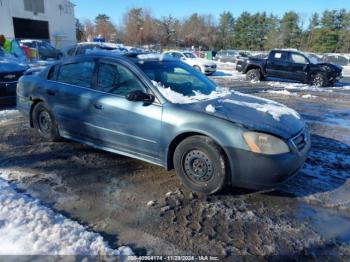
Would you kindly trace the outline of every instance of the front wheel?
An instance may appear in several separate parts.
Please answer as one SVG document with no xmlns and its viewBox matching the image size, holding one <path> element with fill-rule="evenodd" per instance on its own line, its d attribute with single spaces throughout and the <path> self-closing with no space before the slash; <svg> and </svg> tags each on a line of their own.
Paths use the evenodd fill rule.
<svg viewBox="0 0 350 262">
<path fill-rule="evenodd" d="M 221 148 L 210 138 L 203 136 L 194 136 L 186 139 L 179 144 L 174 153 L 174 164 L 176 172 L 182 183 L 189 189 L 194 192 L 201 193 L 207 195 L 213 194 L 221 190 L 226 183 L 227 171 L 225 157 Z"/>
<path fill-rule="evenodd" d="M 34 108 L 32 114 L 33 123 L 34 127 L 40 135 L 44 138 L 49 141 L 56 141 L 60 139 L 58 128 L 56 123 L 54 117 L 47 107 L 45 103 L 41 102 L 34 106 Z"/>
<path fill-rule="evenodd" d="M 326 75 L 325 74 L 320 72 L 321 73 L 317 73 L 311 77 L 311 83 L 313 86 L 320 87 L 326 87 L 329 83 L 329 82 Z"/>
</svg>

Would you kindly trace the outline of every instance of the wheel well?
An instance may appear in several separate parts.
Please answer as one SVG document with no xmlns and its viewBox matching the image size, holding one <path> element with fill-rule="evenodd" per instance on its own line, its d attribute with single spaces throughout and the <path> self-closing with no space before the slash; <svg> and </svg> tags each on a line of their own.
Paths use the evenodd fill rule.
<svg viewBox="0 0 350 262">
<path fill-rule="evenodd" d="M 260 70 L 260 71 L 262 74 L 261 69 L 259 66 L 253 65 L 251 65 L 247 67 L 246 72 L 246 74 L 249 70 L 256 69 Z"/>
<path fill-rule="evenodd" d="M 227 155 L 225 151 L 220 145 L 220 144 L 216 142 L 216 140 L 204 134 L 196 132 L 188 132 L 179 135 L 174 139 L 173 140 L 169 146 L 168 150 L 167 159 L 167 170 L 171 170 L 174 169 L 174 165 L 173 160 L 174 154 L 177 147 L 181 142 L 190 137 L 195 136 L 203 136 L 211 138 L 222 150 L 224 154 L 226 162 L 228 169 L 230 169 L 230 163 L 229 163 Z"/>
<path fill-rule="evenodd" d="M 32 99 L 32 104 L 30 110 L 30 116 L 29 114 L 30 120 L 30 127 L 32 128 L 34 127 L 32 113 L 34 109 L 34 107 L 39 103 L 44 101 L 40 99 Z"/>
</svg>

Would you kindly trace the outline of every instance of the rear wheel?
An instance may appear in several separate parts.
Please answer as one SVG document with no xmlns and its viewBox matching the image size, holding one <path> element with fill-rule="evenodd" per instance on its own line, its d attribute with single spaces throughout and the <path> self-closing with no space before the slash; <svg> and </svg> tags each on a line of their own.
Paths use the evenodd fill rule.
<svg viewBox="0 0 350 262">
<path fill-rule="evenodd" d="M 262 79 L 262 75 L 260 70 L 258 69 L 252 69 L 248 71 L 246 75 L 246 80 L 249 81 L 261 81 Z"/>
<path fill-rule="evenodd" d="M 215 193 L 222 189 L 226 182 L 226 166 L 224 153 L 220 147 L 210 138 L 203 136 L 194 136 L 186 139 L 179 144 L 174 153 L 174 164 L 176 172 L 181 181 L 186 187 L 195 192 L 205 194 L 207 195 Z"/>
<path fill-rule="evenodd" d="M 318 72 L 320 73 L 317 73 L 311 77 L 311 83 L 313 86 L 320 87 L 326 87 L 329 83 L 327 77 L 324 73 Z"/>
<path fill-rule="evenodd" d="M 56 141 L 60 138 L 58 128 L 56 123 L 54 117 L 47 107 L 45 103 L 41 102 L 37 104 L 36 104 L 33 110 L 32 115 L 33 123 L 34 127 L 40 135 L 44 138 L 49 141 Z"/>
</svg>

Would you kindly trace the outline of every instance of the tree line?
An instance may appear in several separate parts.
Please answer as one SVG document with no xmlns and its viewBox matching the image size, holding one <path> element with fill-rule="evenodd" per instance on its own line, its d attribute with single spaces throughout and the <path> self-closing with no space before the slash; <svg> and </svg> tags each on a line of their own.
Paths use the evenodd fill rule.
<svg viewBox="0 0 350 262">
<path fill-rule="evenodd" d="M 95 36 L 100 36 L 111 42 L 117 42 L 135 46 L 144 45 L 153 45 L 159 48 L 192 47 L 210 50 L 232 49 L 261 51 L 276 48 L 295 48 L 306 51 L 315 52 L 329 52 L 350 53 L 350 12 L 345 9 L 337 10 L 327 10 L 320 14 L 315 12 L 307 22 L 300 14 L 292 11 L 287 12 L 281 17 L 263 12 L 254 13 L 244 12 L 239 17 L 234 17 L 230 11 L 223 12 L 218 19 L 210 15 L 203 15 L 195 13 L 185 19 L 179 19 L 170 15 L 159 18 L 154 17 L 150 10 L 142 8 L 132 8 L 125 13 L 121 25 L 116 26 L 106 14 L 99 14 L 94 21 L 88 20 L 81 22 L 77 19 L 77 37 L 79 41 L 85 41 Z"/>
</svg>

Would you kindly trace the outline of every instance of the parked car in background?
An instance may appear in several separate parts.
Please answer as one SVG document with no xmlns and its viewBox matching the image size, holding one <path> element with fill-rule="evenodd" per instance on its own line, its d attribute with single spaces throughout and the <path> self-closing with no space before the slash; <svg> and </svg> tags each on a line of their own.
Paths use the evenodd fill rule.
<svg viewBox="0 0 350 262">
<path fill-rule="evenodd" d="M 63 57 L 63 53 L 59 50 L 54 47 L 49 43 L 45 41 L 41 40 L 20 40 L 20 44 L 21 44 L 23 49 L 26 50 L 26 48 L 28 48 L 27 55 L 29 59 L 45 60 L 52 59 L 57 60 L 62 58 Z"/>
<path fill-rule="evenodd" d="M 218 52 L 217 52 L 216 56 L 213 59 L 219 62 L 230 62 L 235 63 L 240 56 L 240 55 L 237 51 L 233 50 L 222 50 Z"/>
<path fill-rule="evenodd" d="M 16 88 L 18 79 L 23 75 L 25 71 L 29 68 L 27 64 L 19 58 L 13 55 L 9 54 L 5 54 L 5 53 L 0 47 L 0 105 L 6 105 L 15 104 L 16 100 Z"/>
<path fill-rule="evenodd" d="M 128 51 L 127 49 L 116 45 L 116 44 L 107 43 L 103 42 L 86 42 L 82 43 L 79 43 L 68 48 L 64 51 L 64 55 L 67 56 L 74 56 L 86 54 L 90 52 L 102 50 L 103 51 L 108 51 L 120 53 L 127 53 Z"/>
<path fill-rule="evenodd" d="M 342 66 L 347 66 L 350 62 L 349 58 L 346 56 L 339 54 L 325 54 L 322 58 L 323 61 L 327 63 L 331 63 L 336 64 Z"/>
<path fill-rule="evenodd" d="M 191 52 L 187 51 L 168 51 L 163 53 L 171 56 L 176 59 L 178 59 L 182 61 L 196 69 L 198 71 L 203 73 L 207 75 L 210 75 L 216 72 L 217 68 L 217 67 L 216 63 L 206 59 L 200 58 L 199 58 Z"/>
<path fill-rule="evenodd" d="M 237 70 L 245 74 L 248 81 L 260 81 L 267 77 L 271 77 L 284 78 L 314 85 L 314 86 L 323 87 L 330 85 L 334 85 L 337 81 L 339 81 L 342 75 L 342 67 L 328 63 L 313 63 L 308 56 L 301 52 L 288 50 L 272 50 L 267 59 L 262 59 L 251 57 L 247 59 L 239 61 L 237 64 Z"/>
<path fill-rule="evenodd" d="M 220 89 L 211 81 L 192 67 L 178 60 L 162 56 L 140 55 L 132 59 L 104 52 L 70 58 L 48 68 L 38 75 L 25 76 L 20 79 L 17 90 L 18 109 L 28 118 L 31 126 L 35 128 L 42 137 L 48 140 L 55 140 L 63 137 L 81 142 L 101 149 L 139 159 L 164 167 L 169 170 L 175 168 L 177 175 L 186 187 L 195 192 L 213 194 L 228 184 L 248 188 L 270 188 L 283 182 L 298 172 L 303 165 L 310 147 L 310 137 L 305 123 L 297 112 L 278 103 L 268 100 Z"/>
</svg>

